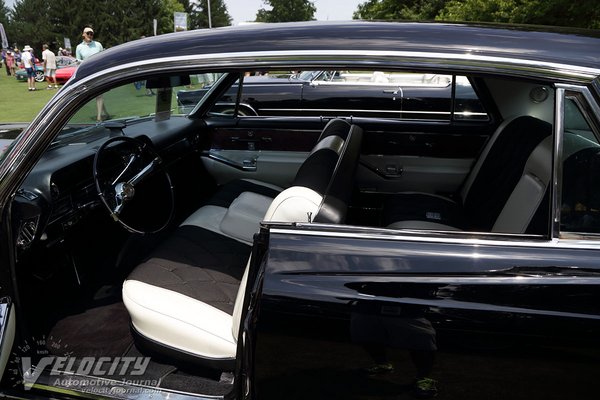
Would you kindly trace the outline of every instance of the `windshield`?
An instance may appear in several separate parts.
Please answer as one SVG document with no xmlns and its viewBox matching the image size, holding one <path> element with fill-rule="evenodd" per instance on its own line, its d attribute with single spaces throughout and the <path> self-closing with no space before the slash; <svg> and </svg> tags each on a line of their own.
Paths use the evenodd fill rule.
<svg viewBox="0 0 600 400">
<path fill-rule="evenodd" d="M 97 126 L 110 128 L 124 126 L 151 119 L 162 120 L 177 117 L 187 116 L 203 98 L 208 89 L 222 74 L 218 73 L 207 73 L 181 76 L 163 77 L 151 80 L 142 80 L 118 86 L 93 99 L 85 104 L 74 114 L 53 143 L 54 145 L 69 144 L 80 141 L 84 142 L 94 136 L 94 132 L 105 130 L 91 129 Z M 195 96 L 183 104 L 179 98 L 181 92 L 194 92 Z"/>
</svg>

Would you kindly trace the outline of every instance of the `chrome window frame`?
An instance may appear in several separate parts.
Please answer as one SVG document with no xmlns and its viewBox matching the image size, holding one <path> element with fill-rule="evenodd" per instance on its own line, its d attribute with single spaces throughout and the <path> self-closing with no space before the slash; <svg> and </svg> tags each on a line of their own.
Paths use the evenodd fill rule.
<svg viewBox="0 0 600 400">
<path fill-rule="evenodd" d="M 565 242 L 572 242 L 579 243 L 587 241 L 597 241 L 600 248 L 600 233 L 594 233 L 561 231 L 560 226 L 560 219 L 562 192 L 562 140 L 564 133 L 564 114 L 565 98 L 573 99 L 579 108 L 581 113 L 592 130 L 597 141 L 600 143 L 600 122 L 598 119 L 600 116 L 600 106 L 595 99 L 589 87 L 582 86 L 561 84 L 557 86 L 556 124 L 557 122 L 556 134 L 554 172 L 555 186 L 553 196 L 553 205 L 554 211 L 552 225 L 553 236 L 560 239 Z"/>
</svg>

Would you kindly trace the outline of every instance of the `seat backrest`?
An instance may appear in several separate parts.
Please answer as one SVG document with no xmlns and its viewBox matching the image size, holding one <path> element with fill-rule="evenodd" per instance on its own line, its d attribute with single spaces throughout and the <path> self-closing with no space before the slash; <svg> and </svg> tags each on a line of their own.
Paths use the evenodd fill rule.
<svg viewBox="0 0 600 400">
<path fill-rule="evenodd" d="M 507 225 L 503 222 L 495 225 L 501 214 L 506 209 L 501 221 L 517 220 L 507 217 L 509 209 L 514 210 L 514 201 L 523 196 L 525 188 L 533 187 L 522 182 L 519 196 L 515 190 L 521 181 L 529 179 L 532 175 L 524 172 L 533 153 L 543 140 L 552 136 L 552 125 L 539 119 L 529 116 L 521 116 L 501 124 L 473 168 L 460 193 L 468 222 L 472 229 L 482 231 L 491 231 L 503 225 L 502 232 Z M 544 166 L 550 173 L 552 162 L 552 151 L 548 154 L 546 145 L 541 147 L 535 158 L 544 159 Z M 544 175 L 537 168 L 538 164 L 532 158 L 530 167 L 536 166 L 536 175 Z M 509 203 L 512 195 L 514 199 Z"/>
<path fill-rule="evenodd" d="M 324 128 L 316 144 L 305 161 L 301 165 L 292 183 L 291 187 L 299 186 L 309 188 L 321 194 L 325 193 L 329 184 L 338 162 L 346 144 L 346 140 L 352 126 L 347 121 L 340 119 L 332 119 Z"/>
<path fill-rule="evenodd" d="M 345 218 L 348 202 L 352 192 L 354 176 L 359 157 L 362 140 L 362 129 L 343 120 L 333 120 L 326 127 L 328 134 L 322 136 L 319 142 L 328 141 L 329 145 L 317 145 L 298 173 L 293 186 L 282 191 L 271 203 L 264 217 L 264 221 L 292 222 L 316 222 L 341 223 Z M 233 319 L 232 332 L 234 340 L 238 338 L 250 264 L 249 260 L 237 294 L 233 312 Z M 337 145 L 337 139 L 327 139 L 331 137 L 341 138 L 342 134 L 344 138 L 341 147 Z"/>
<path fill-rule="evenodd" d="M 341 223 L 345 220 L 348 207 L 353 192 L 356 168 L 358 164 L 362 145 L 363 129 L 356 125 L 352 125 L 346 140 L 345 145 L 328 187 L 324 195 L 318 212 L 313 220 L 314 222 L 331 223 Z"/>
<path fill-rule="evenodd" d="M 352 193 L 355 172 L 359 157 L 362 140 L 362 129 L 357 126 L 346 124 L 347 134 L 341 148 L 336 147 L 335 152 L 328 146 L 322 147 L 310 155 L 297 175 L 293 185 L 280 193 L 271 203 L 264 217 L 264 221 L 342 223 L 345 218 L 349 200 Z M 321 141 L 328 141 L 327 137 Z"/>
<path fill-rule="evenodd" d="M 549 191 L 552 173 L 553 136 L 548 136 L 537 146 L 528 159 L 520 178 L 495 222 L 492 228 L 492 232 L 507 233 L 520 233 L 543 234 L 549 232 Z M 536 215 L 541 216 L 536 219 Z"/>
</svg>

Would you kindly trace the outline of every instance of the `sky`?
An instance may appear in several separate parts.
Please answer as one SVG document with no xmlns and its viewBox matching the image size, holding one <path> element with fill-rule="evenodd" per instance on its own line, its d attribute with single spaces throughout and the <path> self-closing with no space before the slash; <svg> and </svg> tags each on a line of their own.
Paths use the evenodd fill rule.
<svg viewBox="0 0 600 400">
<path fill-rule="evenodd" d="M 351 20 L 353 13 L 359 4 L 368 0 L 312 0 L 317 10 L 315 16 L 317 20 Z M 224 0 L 229 13 L 233 19 L 233 24 L 236 25 L 242 22 L 254 20 L 258 9 L 265 7 L 263 0 Z M 14 0 L 5 0 L 5 4 L 10 8 L 14 4 Z"/>
<path fill-rule="evenodd" d="M 312 0 L 317 10 L 315 16 L 317 20 L 325 21 L 326 20 L 351 20 L 352 16 L 358 5 L 368 0 Z M 258 9 L 266 7 L 262 0 L 224 0 L 229 13 L 233 19 L 233 24 L 236 25 L 241 22 L 254 20 Z"/>
</svg>

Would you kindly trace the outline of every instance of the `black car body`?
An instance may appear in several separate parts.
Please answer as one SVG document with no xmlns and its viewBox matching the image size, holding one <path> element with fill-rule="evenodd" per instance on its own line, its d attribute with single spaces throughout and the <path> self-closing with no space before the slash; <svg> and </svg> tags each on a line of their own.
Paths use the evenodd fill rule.
<svg viewBox="0 0 600 400">
<path fill-rule="evenodd" d="M 2 394 L 13 397 L 208 398 L 318 398 L 373 399 L 431 397 L 454 399 L 596 399 L 600 358 L 600 206 L 598 202 L 600 155 L 600 42 L 595 31 L 558 32 L 503 26 L 357 22 L 273 24 L 176 33 L 123 44 L 81 63 L 76 73 L 0 157 L 0 204 L 2 208 L 0 262 Z M 419 85 L 403 94 L 400 102 L 413 105 L 388 114 L 386 105 L 372 106 L 382 87 L 369 83 L 335 95 L 335 85 L 296 84 L 283 77 L 254 104 L 242 96 L 247 73 L 297 70 L 450 77 L 432 94 Z M 211 83 L 188 114 L 180 114 L 176 94 L 198 89 L 210 78 Z M 315 96 L 314 107 L 301 106 L 309 89 L 327 89 Z M 133 83 L 144 80 L 156 97 L 140 95 Z M 282 101 L 291 86 L 297 91 Z M 263 116 L 261 108 L 277 110 Z"/>
</svg>

